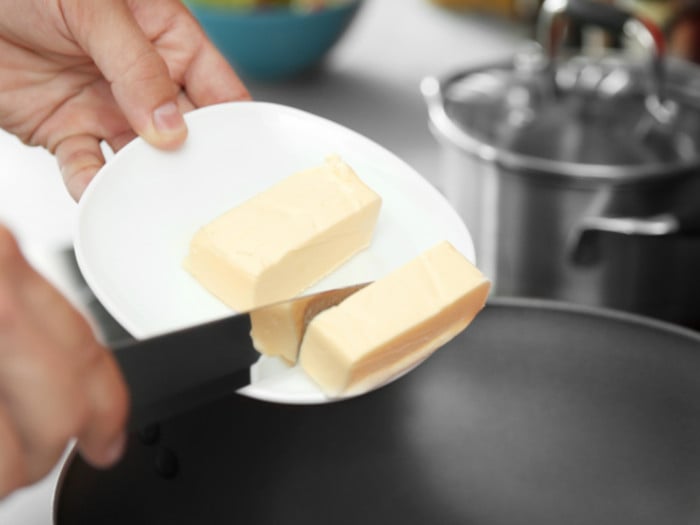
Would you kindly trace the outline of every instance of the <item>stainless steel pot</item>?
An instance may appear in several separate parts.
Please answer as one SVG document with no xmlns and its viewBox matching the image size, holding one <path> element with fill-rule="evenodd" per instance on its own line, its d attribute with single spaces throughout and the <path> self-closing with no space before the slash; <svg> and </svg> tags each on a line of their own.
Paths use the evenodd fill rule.
<svg viewBox="0 0 700 525">
<path fill-rule="evenodd" d="M 506 62 L 474 68 L 442 79 L 425 78 L 421 87 L 428 106 L 431 127 L 444 148 L 440 187 L 471 229 L 481 267 L 494 280 L 493 294 L 550 298 L 628 310 L 700 328 L 700 200 L 700 69 L 689 63 L 665 59 L 662 36 L 651 24 L 606 5 L 583 1 L 547 0 L 543 5 L 538 31 L 540 43 L 528 46 Z M 640 58 L 635 50 L 596 58 L 581 56 L 562 58 L 559 48 L 565 22 L 593 23 L 629 37 L 647 54 Z"/>
</svg>

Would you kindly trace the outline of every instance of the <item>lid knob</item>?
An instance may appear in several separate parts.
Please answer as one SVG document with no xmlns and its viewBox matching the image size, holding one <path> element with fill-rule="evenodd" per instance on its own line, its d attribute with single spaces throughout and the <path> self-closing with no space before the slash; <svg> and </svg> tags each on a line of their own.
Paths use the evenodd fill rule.
<svg viewBox="0 0 700 525">
<path fill-rule="evenodd" d="M 650 74 L 651 82 L 647 97 L 646 110 L 661 124 L 669 124 L 674 120 L 677 110 L 676 105 L 667 100 L 665 94 L 665 42 L 662 30 L 651 21 L 641 18 L 616 6 L 587 0 L 545 0 L 541 8 L 537 25 L 537 38 L 550 60 L 553 93 L 558 92 L 554 76 L 554 63 L 559 53 L 569 21 L 573 20 L 588 25 L 594 25 L 607 30 L 616 35 L 623 34 L 637 41 L 650 57 Z"/>
</svg>

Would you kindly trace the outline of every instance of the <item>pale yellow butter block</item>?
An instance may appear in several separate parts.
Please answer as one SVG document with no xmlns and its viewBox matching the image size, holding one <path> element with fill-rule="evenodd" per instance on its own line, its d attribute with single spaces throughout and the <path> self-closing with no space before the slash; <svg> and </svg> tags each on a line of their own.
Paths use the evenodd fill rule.
<svg viewBox="0 0 700 525">
<path fill-rule="evenodd" d="M 306 329 L 311 320 L 322 311 L 337 304 L 366 285 L 357 285 L 339 289 L 337 289 L 298 298 L 292 301 L 286 301 L 258 308 L 250 312 L 251 326 L 251 338 L 257 351 L 269 356 L 280 357 L 290 364 L 296 363 L 301 342 Z"/>
<path fill-rule="evenodd" d="M 418 363 L 466 328 L 485 304 L 490 287 L 490 281 L 447 241 L 443 241 L 393 272 L 352 295 L 339 304 L 318 314 L 308 326 L 300 349 L 299 362 L 308 375 L 330 396 L 360 393 L 380 385 Z"/>
<path fill-rule="evenodd" d="M 191 241 L 185 267 L 204 287 L 235 310 L 244 311 L 292 297 L 330 273 L 356 254 L 370 245 L 381 206 L 381 198 L 360 179 L 350 166 L 337 157 L 329 157 L 323 165 L 293 174 L 215 219 L 197 232 Z"/>
</svg>

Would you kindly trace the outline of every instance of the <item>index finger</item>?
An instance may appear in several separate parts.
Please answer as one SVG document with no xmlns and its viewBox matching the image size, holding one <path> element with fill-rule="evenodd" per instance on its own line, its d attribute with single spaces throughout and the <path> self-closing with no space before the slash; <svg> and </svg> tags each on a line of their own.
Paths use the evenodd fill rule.
<svg viewBox="0 0 700 525">
<path fill-rule="evenodd" d="M 152 0 L 138 3 L 137 0 L 130 0 L 134 9 L 134 16 L 147 35 L 157 34 L 156 47 L 165 56 L 174 80 L 183 86 L 190 100 L 198 107 L 225 102 L 251 99 L 247 89 L 232 67 L 210 40 L 198 22 L 186 7 L 180 1 L 166 0 Z M 167 32 L 162 32 L 158 22 L 166 17 L 173 20 Z"/>
<path fill-rule="evenodd" d="M 231 66 L 210 41 L 205 38 L 184 74 L 184 85 L 191 101 L 198 107 L 229 101 L 250 100 L 250 95 L 246 88 Z"/>
<path fill-rule="evenodd" d="M 110 84 L 114 97 L 132 128 L 149 142 L 162 148 L 175 148 L 186 138 L 186 127 L 181 114 L 177 109 L 176 100 L 180 87 L 173 81 L 166 63 L 137 22 L 130 8 L 124 0 L 101 0 L 97 2 L 64 2 L 65 22 L 78 42 L 92 59 Z"/>
</svg>

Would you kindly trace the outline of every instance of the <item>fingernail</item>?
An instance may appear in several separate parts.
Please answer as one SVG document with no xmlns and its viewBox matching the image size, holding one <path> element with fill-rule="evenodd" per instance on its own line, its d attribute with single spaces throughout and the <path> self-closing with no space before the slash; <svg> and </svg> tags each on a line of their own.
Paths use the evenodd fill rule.
<svg viewBox="0 0 700 525">
<path fill-rule="evenodd" d="M 117 439 L 115 439 L 107 449 L 105 459 L 110 466 L 115 463 L 122 457 L 126 444 L 126 434 L 122 433 Z"/>
<path fill-rule="evenodd" d="M 186 126 L 185 125 L 184 119 L 177 106 L 174 102 L 169 102 L 163 105 L 153 111 L 153 120 L 155 128 L 160 132 L 171 133 L 179 131 Z"/>
</svg>

